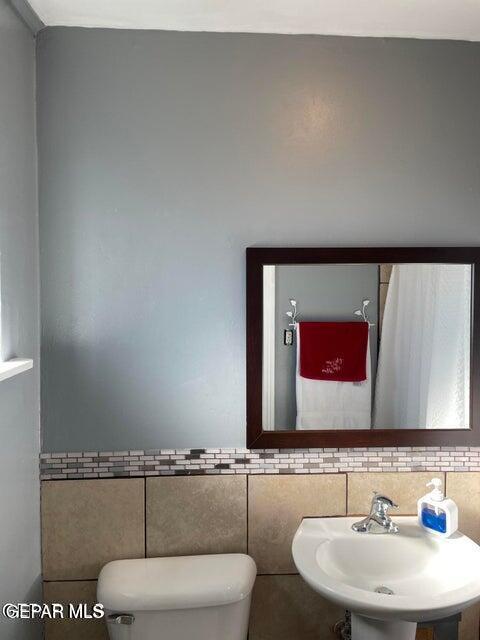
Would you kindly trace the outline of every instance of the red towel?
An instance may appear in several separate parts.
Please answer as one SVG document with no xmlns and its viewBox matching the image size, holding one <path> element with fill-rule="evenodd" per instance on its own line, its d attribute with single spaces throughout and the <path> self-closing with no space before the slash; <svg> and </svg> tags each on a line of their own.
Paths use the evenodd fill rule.
<svg viewBox="0 0 480 640">
<path fill-rule="evenodd" d="M 366 380 L 366 363 L 369 329 L 367 322 L 299 322 L 300 336 L 300 377 L 318 380 L 358 382 Z"/>
</svg>

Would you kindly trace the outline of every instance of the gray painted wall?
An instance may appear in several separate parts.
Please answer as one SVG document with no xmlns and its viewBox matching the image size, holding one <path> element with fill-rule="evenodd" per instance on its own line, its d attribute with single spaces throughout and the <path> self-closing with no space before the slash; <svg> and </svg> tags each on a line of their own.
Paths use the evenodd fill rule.
<svg viewBox="0 0 480 640">
<path fill-rule="evenodd" d="M 292 298 L 297 300 L 300 321 L 353 321 L 357 319 L 353 312 L 362 307 L 362 299 L 369 299 L 370 303 L 367 310 L 369 320 L 376 325 L 370 329 L 370 348 L 372 367 L 372 394 L 373 394 L 377 360 L 379 268 L 378 264 L 369 265 L 315 265 L 277 266 L 275 270 L 275 398 L 275 429 L 293 429 L 296 422 L 296 393 L 295 386 L 296 364 L 296 346 L 285 346 L 283 334 L 288 325 L 288 319 L 285 314 L 291 307 L 288 301 Z"/>
<path fill-rule="evenodd" d="M 277 35 L 143 32 L 48 27 L 38 37 L 41 253 L 43 347 L 42 382 L 44 445 L 46 450 L 119 449 L 153 447 L 242 446 L 245 441 L 245 297 L 244 248 L 250 245 L 446 245 L 480 243 L 480 184 L 478 153 L 480 142 L 480 45 L 473 43 Z"/>
<path fill-rule="evenodd" d="M 38 601 L 40 597 L 40 539 L 38 461 L 39 445 L 39 338 L 38 255 L 35 120 L 35 72 L 33 36 L 4 0 L 0 0 L 0 236 L 2 331 L 2 357 L 6 359 L 14 356 L 34 358 L 36 368 L 0 383 L 0 497 L 3 515 L 0 530 L 0 603 Z M 42 637 L 40 627 L 27 622 L 9 621 L 0 616 L 0 637 L 4 640 L 24 640 Z"/>
</svg>

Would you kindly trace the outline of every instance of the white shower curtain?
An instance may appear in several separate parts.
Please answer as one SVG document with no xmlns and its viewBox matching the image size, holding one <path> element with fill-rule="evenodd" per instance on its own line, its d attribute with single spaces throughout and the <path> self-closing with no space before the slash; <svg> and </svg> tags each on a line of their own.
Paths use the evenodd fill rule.
<svg viewBox="0 0 480 640">
<path fill-rule="evenodd" d="M 471 281 L 471 267 L 467 265 L 403 264 L 393 266 L 384 313 L 375 391 L 374 428 L 394 429 L 423 428 L 469 428 Z"/>
</svg>

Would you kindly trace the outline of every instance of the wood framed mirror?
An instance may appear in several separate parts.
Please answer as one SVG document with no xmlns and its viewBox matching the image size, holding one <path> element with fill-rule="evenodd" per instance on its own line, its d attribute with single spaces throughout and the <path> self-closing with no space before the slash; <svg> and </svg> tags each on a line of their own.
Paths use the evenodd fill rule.
<svg viewBox="0 0 480 640">
<path fill-rule="evenodd" d="M 247 249 L 247 447 L 252 448 L 295 448 L 330 447 L 480 445 L 480 278 L 475 278 L 480 261 L 480 247 L 376 248 L 251 248 Z"/>
</svg>

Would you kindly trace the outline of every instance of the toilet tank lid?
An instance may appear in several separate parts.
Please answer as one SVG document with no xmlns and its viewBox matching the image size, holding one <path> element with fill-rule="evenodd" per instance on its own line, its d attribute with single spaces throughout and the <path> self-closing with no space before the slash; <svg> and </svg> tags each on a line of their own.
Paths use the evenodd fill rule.
<svg viewBox="0 0 480 640">
<path fill-rule="evenodd" d="M 103 567 L 99 576 L 97 590 L 97 598 L 107 609 L 131 611 L 136 610 L 165 610 L 214 606 L 230 604 L 242 600 L 251 593 L 256 575 L 256 564 L 250 556 L 243 554 L 216 554 L 209 555 L 138 559 L 112 561 Z"/>
</svg>

